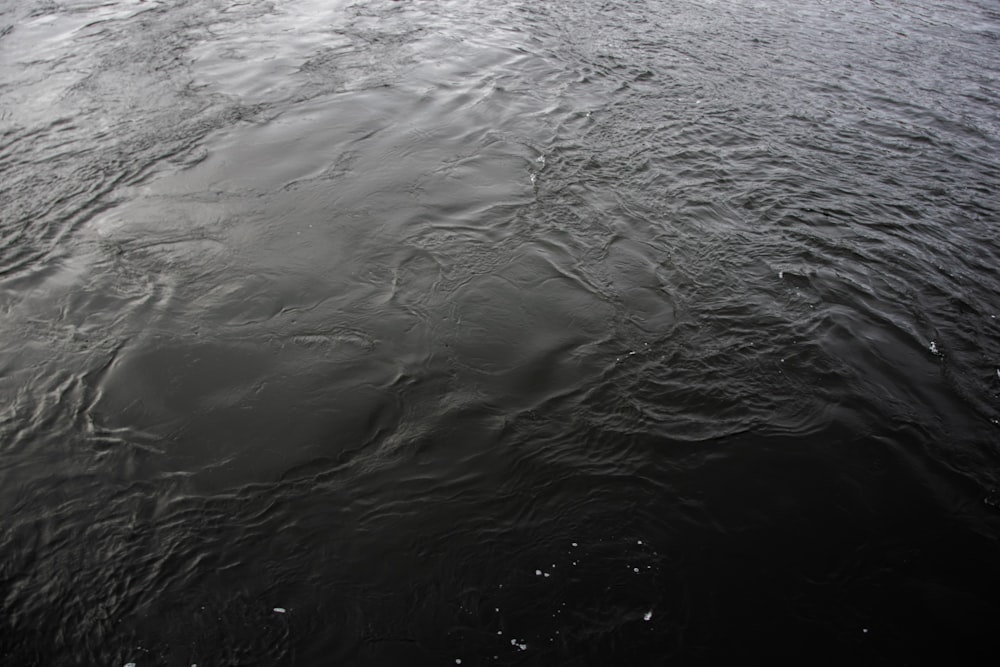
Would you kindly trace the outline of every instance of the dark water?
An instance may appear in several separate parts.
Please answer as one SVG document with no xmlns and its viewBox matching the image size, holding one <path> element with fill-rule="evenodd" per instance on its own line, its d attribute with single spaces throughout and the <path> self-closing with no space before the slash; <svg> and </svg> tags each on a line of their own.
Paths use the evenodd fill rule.
<svg viewBox="0 0 1000 667">
<path fill-rule="evenodd" d="M 1000 608 L 1000 6 L 991 0 L 471 1 L 10 0 L 0 10 L 0 612 L 0 654 L 8 665 L 535 665 L 906 664 L 994 655 Z"/>
</svg>

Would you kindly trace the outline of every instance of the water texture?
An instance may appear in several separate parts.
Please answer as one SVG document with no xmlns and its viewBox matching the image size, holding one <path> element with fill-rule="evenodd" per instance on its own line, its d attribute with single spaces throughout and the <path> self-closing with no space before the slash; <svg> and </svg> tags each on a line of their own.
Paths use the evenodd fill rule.
<svg viewBox="0 0 1000 667">
<path fill-rule="evenodd" d="M 0 659 L 11 665 L 495 665 L 913 664 L 992 650 L 1000 607 L 1000 13 L 991 1 L 426 0 L 112 0 L 105 2 L 11 0 L 0 11 Z"/>
</svg>

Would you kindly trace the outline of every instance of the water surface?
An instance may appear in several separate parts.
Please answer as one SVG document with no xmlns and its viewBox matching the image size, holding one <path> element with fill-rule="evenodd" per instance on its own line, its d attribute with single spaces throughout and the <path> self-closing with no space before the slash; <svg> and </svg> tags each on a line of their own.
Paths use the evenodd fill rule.
<svg viewBox="0 0 1000 667">
<path fill-rule="evenodd" d="M 15 0 L 0 10 L 0 583 L 0 653 L 11 665 L 445 665 L 721 664 L 765 660 L 897 665 L 987 649 L 1000 612 L 1000 437 L 1000 92 L 1000 13 L 991 2 L 579 0 L 572 2 L 171 0 L 49 3 Z"/>
</svg>

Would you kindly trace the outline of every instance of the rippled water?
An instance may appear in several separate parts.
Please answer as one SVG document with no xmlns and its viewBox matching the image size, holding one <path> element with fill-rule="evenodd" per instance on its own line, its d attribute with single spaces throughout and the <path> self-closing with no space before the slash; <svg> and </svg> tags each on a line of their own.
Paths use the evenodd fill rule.
<svg viewBox="0 0 1000 667">
<path fill-rule="evenodd" d="M 0 526 L 0 653 L 9 665 L 607 665 L 760 663 L 905 664 L 989 648 L 1000 614 L 1000 240 L 1000 9 L 990 0 L 476 1 L 11 0 L 0 11 Z"/>
</svg>

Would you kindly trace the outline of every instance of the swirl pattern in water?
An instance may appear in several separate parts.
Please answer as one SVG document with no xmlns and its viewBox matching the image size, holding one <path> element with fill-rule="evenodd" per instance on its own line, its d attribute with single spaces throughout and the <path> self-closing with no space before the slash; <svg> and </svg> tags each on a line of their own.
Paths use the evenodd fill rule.
<svg viewBox="0 0 1000 667">
<path fill-rule="evenodd" d="M 10 665 L 712 665 L 736 663 L 901 664 L 989 649 L 1000 610 L 1000 240 L 1000 10 L 989 0 L 605 1 L 312 0 L 10 0 L 0 11 L 0 365 L 1 657 Z"/>
</svg>

